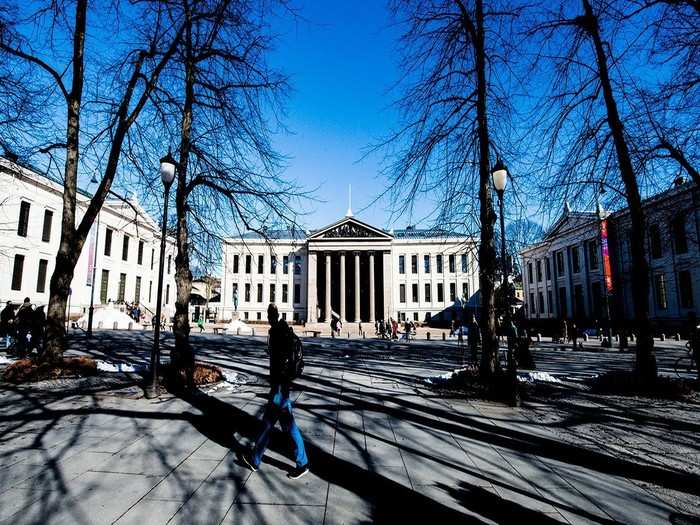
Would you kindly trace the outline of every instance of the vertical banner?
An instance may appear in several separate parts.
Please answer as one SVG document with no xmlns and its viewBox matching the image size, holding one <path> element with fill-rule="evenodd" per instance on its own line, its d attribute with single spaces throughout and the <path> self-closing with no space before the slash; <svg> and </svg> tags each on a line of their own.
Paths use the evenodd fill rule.
<svg viewBox="0 0 700 525">
<path fill-rule="evenodd" d="M 95 257 L 97 228 L 93 228 L 91 233 L 88 254 L 88 263 L 87 280 L 86 284 L 91 288 L 93 280 L 93 275 L 95 270 L 94 265 Z"/>
<path fill-rule="evenodd" d="M 613 287 L 610 261 L 609 254 L 608 240 L 607 219 L 601 221 L 601 241 L 603 269 L 605 282 L 606 292 L 610 295 L 613 291 Z"/>
</svg>

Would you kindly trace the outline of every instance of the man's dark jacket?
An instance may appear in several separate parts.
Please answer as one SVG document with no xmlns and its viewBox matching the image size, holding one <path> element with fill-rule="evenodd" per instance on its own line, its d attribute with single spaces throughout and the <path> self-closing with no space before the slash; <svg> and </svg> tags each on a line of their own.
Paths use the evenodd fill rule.
<svg viewBox="0 0 700 525">
<path fill-rule="evenodd" d="M 291 381 L 289 374 L 292 367 L 293 368 L 293 346 L 294 339 L 290 328 L 285 320 L 278 320 L 269 330 L 270 381 L 270 383 L 278 385 L 285 384 L 289 384 Z"/>
</svg>

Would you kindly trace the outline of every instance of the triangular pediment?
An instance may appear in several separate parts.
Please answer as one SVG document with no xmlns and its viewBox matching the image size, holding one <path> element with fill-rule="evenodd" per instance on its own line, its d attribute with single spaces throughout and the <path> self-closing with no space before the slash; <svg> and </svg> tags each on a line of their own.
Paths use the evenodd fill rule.
<svg viewBox="0 0 700 525">
<path fill-rule="evenodd" d="M 374 239 L 391 240 L 392 236 L 384 231 L 372 226 L 352 217 L 345 217 L 339 221 L 315 232 L 309 236 L 309 240 L 336 239 Z"/>
<path fill-rule="evenodd" d="M 593 213 L 589 212 L 565 212 L 550 228 L 546 233 L 543 239 L 547 240 L 579 227 L 597 220 L 597 216 Z"/>
</svg>

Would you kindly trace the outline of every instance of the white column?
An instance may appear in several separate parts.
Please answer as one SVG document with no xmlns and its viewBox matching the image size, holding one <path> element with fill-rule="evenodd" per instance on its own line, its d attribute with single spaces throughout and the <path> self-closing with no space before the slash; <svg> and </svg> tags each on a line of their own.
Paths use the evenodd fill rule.
<svg viewBox="0 0 700 525">
<path fill-rule="evenodd" d="M 354 292 L 355 296 L 355 322 L 361 322 L 360 301 L 360 251 L 354 252 L 355 270 L 355 288 Z"/>
<path fill-rule="evenodd" d="M 386 250 L 383 254 L 383 283 L 384 305 L 384 321 L 388 320 L 393 313 L 394 306 L 393 303 L 394 292 L 393 287 L 393 282 L 392 278 L 393 270 L 392 263 L 393 265 L 392 252 Z"/>
<path fill-rule="evenodd" d="M 307 280 L 307 322 L 318 322 L 317 309 L 317 302 L 318 298 L 317 289 L 317 252 L 308 252 Z"/>
<path fill-rule="evenodd" d="M 345 322 L 346 320 L 346 275 L 345 277 L 346 265 L 345 253 L 344 251 L 340 253 L 340 316 L 342 321 Z"/>
<path fill-rule="evenodd" d="M 374 252 L 370 251 L 369 254 L 369 299 L 370 303 L 369 310 L 369 321 L 374 324 L 375 318 L 375 275 L 374 277 L 375 267 Z"/>
<path fill-rule="evenodd" d="M 325 271 L 325 301 L 324 322 L 330 322 L 332 316 L 331 315 L 331 256 L 330 252 L 326 252 L 325 257 L 325 262 L 326 266 Z"/>
</svg>

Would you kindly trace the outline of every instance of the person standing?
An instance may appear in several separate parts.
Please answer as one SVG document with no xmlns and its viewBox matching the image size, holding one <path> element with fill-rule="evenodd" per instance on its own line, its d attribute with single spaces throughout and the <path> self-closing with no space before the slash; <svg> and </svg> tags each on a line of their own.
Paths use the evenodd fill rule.
<svg viewBox="0 0 700 525">
<path fill-rule="evenodd" d="M 268 403 L 263 418 L 263 428 L 257 439 L 250 455 L 241 455 L 243 461 L 254 473 L 259 467 L 268 442 L 270 433 L 277 421 L 280 421 L 283 431 L 288 434 L 293 444 L 295 456 L 295 468 L 287 474 L 290 479 L 298 479 L 309 472 L 309 462 L 306 454 L 302 436 L 293 416 L 293 410 L 290 394 L 291 385 L 298 373 L 298 367 L 295 361 L 296 354 L 295 350 L 298 340 L 284 320 L 280 320 L 277 306 L 273 303 L 268 306 L 268 320 L 271 327 L 269 331 L 269 356 L 270 360 L 269 371 L 270 390 Z"/>
<path fill-rule="evenodd" d="M 43 352 L 43 344 L 46 319 L 46 315 L 44 311 L 44 306 L 38 306 L 33 313 L 31 332 L 31 347 L 36 349 L 40 356 Z"/>
<path fill-rule="evenodd" d="M 572 342 L 572 350 L 576 351 L 577 349 L 577 340 L 578 336 L 576 323 L 572 320 L 571 322 L 571 326 L 570 335 Z"/>
<path fill-rule="evenodd" d="M 12 338 L 14 335 L 14 331 L 15 313 L 11 301 L 7 301 L 5 308 L 0 313 L 0 337 L 5 337 L 5 348 L 9 348 Z"/>
<path fill-rule="evenodd" d="M 481 340 L 480 331 L 479 326 L 473 314 L 470 314 L 470 321 L 468 325 L 468 330 L 467 334 L 468 344 L 470 351 L 471 359 L 474 364 L 478 363 L 477 362 L 478 352 L 478 346 Z"/>
<path fill-rule="evenodd" d="M 17 338 L 18 336 L 17 347 L 19 358 L 25 358 L 31 335 L 34 313 L 29 297 L 26 297 L 19 309 L 16 316 L 17 330 Z"/>
</svg>

